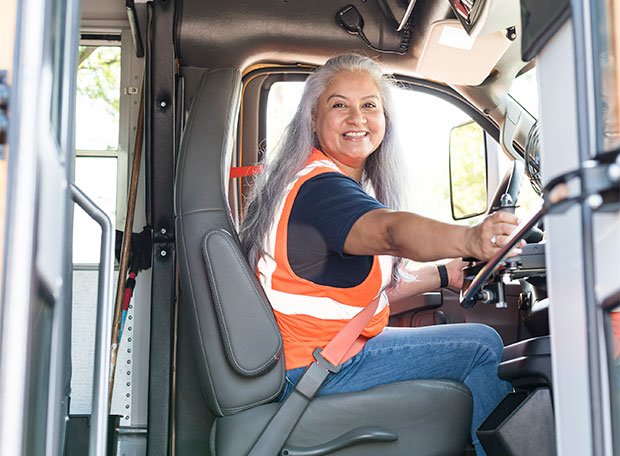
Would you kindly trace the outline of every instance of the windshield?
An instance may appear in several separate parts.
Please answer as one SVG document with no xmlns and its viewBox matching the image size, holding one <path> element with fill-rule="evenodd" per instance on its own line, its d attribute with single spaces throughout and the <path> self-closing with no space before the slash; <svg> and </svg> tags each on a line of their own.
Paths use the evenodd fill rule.
<svg viewBox="0 0 620 456">
<path fill-rule="evenodd" d="M 535 67 L 522 74 L 515 79 L 509 91 L 509 95 L 535 118 L 539 118 L 539 101 L 537 88 L 536 71 Z"/>
</svg>

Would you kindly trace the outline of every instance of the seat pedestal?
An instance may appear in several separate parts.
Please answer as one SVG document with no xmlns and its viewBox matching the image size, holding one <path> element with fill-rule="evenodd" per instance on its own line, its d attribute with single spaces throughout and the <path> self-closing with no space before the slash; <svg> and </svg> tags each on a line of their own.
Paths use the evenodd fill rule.
<svg viewBox="0 0 620 456">
<path fill-rule="evenodd" d="M 553 409 L 552 405 L 550 344 L 549 335 L 526 340 L 507 346 L 504 350 L 498 372 L 499 377 L 512 383 L 516 391 L 508 395 L 496 408 L 483 423 L 476 433 L 488 456 L 528 456 L 534 454 L 542 456 L 552 456 L 556 455 Z"/>
</svg>

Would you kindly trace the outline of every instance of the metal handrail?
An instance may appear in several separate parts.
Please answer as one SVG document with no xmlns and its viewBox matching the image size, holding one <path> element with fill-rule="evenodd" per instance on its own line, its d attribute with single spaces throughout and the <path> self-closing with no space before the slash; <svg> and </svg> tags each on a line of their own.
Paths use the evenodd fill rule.
<svg viewBox="0 0 620 456">
<path fill-rule="evenodd" d="M 112 330 L 113 296 L 113 271 L 114 261 L 113 225 L 107 214 L 92 201 L 75 185 L 70 184 L 72 199 L 77 204 L 96 222 L 100 225 L 102 231 L 97 299 L 97 321 L 95 341 L 95 358 L 91 421 L 89 443 L 89 456 L 105 456 L 107 449 L 108 415 L 108 402 L 109 398 L 108 385 L 110 374 L 110 342 Z"/>
</svg>

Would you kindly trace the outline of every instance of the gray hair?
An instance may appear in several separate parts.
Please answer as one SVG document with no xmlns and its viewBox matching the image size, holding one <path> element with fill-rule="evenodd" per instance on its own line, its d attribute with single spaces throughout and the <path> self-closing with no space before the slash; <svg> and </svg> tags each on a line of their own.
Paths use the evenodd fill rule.
<svg viewBox="0 0 620 456">
<path fill-rule="evenodd" d="M 389 76 L 384 75 L 377 63 L 370 58 L 357 54 L 346 54 L 330 58 L 324 66 L 316 70 L 306 81 L 301 99 L 293 118 L 286 128 L 272 158 L 263 161 L 265 166 L 262 173 L 257 177 L 248 199 L 240 234 L 242 246 L 253 269 L 264 252 L 263 243 L 274 220 L 276 208 L 284 196 L 285 189 L 294 177 L 305 165 L 311 154 L 314 147 L 321 149 L 312 128 L 312 115 L 316 111 L 318 99 L 336 75 L 342 72 L 363 72 L 373 78 L 379 89 L 383 103 L 385 119 L 385 135 L 379 147 L 367 158 L 361 182 L 365 189 L 373 192 L 376 199 L 387 207 L 396 210 L 401 209 L 401 197 L 404 189 L 402 171 L 401 149 L 396 136 L 394 121 L 395 110 L 391 92 L 393 83 Z M 393 284 L 398 280 L 400 259 L 395 259 L 393 271 Z"/>
</svg>

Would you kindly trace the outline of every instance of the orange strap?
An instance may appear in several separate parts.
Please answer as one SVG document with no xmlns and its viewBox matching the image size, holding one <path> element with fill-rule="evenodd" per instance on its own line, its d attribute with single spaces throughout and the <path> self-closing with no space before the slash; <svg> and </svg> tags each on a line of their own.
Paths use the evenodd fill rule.
<svg viewBox="0 0 620 456">
<path fill-rule="evenodd" d="M 347 360 L 361 350 L 366 339 L 360 335 L 375 313 L 381 297 L 381 293 L 376 298 L 346 324 L 330 342 L 325 347 L 321 352 L 321 356 L 330 363 L 336 366 Z"/>
<path fill-rule="evenodd" d="M 610 314 L 611 328 L 614 335 L 615 336 L 612 341 L 613 351 L 613 358 L 617 360 L 620 356 L 620 312 L 612 312 Z"/>
<path fill-rule="evenodd" d="M 263 167 L 262 165 L 255 165 L 253 166 L 249 166 L 231 167 L 230 172 L 230 179 L 242 177 L 247 177 L 258 174 L 262 171 Z"/>
</svg>

